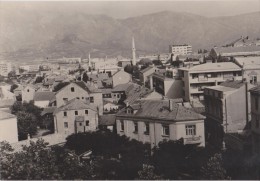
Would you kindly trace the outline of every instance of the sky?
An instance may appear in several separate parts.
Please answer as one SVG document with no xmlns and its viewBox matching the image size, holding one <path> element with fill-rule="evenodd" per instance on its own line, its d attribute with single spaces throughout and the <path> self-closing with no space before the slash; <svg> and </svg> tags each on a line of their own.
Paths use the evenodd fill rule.
<svg viewBox="0 0 260 181">
<path fill-rule="evenodd" d="M 71 12 L 80 12 L 88 14 L 104 14 L 118 19 L 131 17 L 163 11 L 186 12 L 195 14 L 207 17 L 230 16 L 247 13 L 260 11 L 260 0 L 217 0 L 219 1 L 205 0 L 200 1 L 198 0 L 186 0 L 178 1 L 174 0 L 162 1 L 149 1 L 144 1 L 79 1 L 75 2 L 69 1 L 59 1 L 53 2 L 49 1 L 45 2 L 30 1 L 28 2 L 20 1 L 16 2 L 10 1 L 0 1 L 0 10 L 11 11 L 18 11 L 24 9 L 28 9 L 34 11 L 56 11 L 64 13 Z"/>
</svg>

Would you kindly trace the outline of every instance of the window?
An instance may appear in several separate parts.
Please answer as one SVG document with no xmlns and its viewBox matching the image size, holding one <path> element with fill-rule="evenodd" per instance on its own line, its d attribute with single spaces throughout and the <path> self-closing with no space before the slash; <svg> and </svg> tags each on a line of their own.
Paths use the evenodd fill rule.
<svg viewBox="0 0 260 181">
<path fill-rule="evenodd" d="M 78 111 L 75 111 L 75 115 L 78 115 Z"/>
<path fill-rule="evenodd" d="M 90 102 L 93 103 L 94 103 L 94 97 L 90 97 Z"/>
<path fill-rule="evenodd" d="M 149 135 L 150 131 L 149 123 L 145 123 L 144 131 L 145 129 L 144 134 L 145 134 Z"/>
<path fill-rule="evenodd" d="M 82 123 L 79 123 L 79 126 L 82 126 Z"/>
<path fill-rule="evenodd" d="M 79 99 L 81 98 L 77 97 L 75 98 Z"/>
<path fill-rule="evenodd" d="M 258 110 L 258 103 L 259 105 L 258 101 L 258 97 L 256 95 L 255 100 L 255 109 Z"/>
<path fill-rule="evenodd" d="M 67 117 L 67 112 L 62 112 L 64 113 L 64 117 Z"/>
<path fill-rule="evenodd" d="M 196 135 L 196 125 L 186 125 L 186 135 Z"/>
<path fill-rule="evenodd" d="M 120 131 L 124 131 L 124 122 L 122 121 L 120 121 Z"/>
<path fill-rule="evenodd" d="M 27 89 L 27 92 L 29 92 L 29 89 Z"/>
<path fill-rule="evenodd" d="M 162 134 L 165 136 L 169 136 L 169 125 L 162 125 Z"/>
<path fill-rule="evenodd" d="M 63 101 L 66 102 L 68 101 L 68 98 L 63 98 Z"/>
<path fill-rule="evenodd" d="M 260 120 L 256 119 L 256 128 L 259 128 L 259 121 Z"/>
<path fill-rule="evenodd" d="M 134 133 L 137 133 L 138 131 L 138 123 L 136 122 L 134 122 Z"/>
<path fill-rule="evenodd" d="M 84 97 L 81 98 L 84 99 Z"/>
<path fill-rule="evenodd" d="M 68 128 L 68 122 L 64 122 L 64 128 Z"/>
<path fill-rule="evenodd" d="M 71 92 L 75 92 L 74 87 L 71 87 Z"/>
<path fill-rule="evenodd" d="M 89 120 L 86 120 L 85 123 L 86 126 L 89 126 Z"/>
<path fill-rule="evenodd" d="M 88 110 L 85 110 L 85 114 L 87 115 L 88 114 Z"/>
</svg>

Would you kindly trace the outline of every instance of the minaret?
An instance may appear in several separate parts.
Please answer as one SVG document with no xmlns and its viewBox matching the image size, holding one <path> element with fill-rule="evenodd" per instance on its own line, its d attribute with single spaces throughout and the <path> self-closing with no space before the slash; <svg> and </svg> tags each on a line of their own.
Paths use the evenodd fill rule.
<svg viewBox="0 0 260 181">
<path fill-rule="evenodd" d="M 88 58 L 89 62 L 88 61 L 89 67 L 91 67 L 91 63 L 90 54 L 89 52 Z"/>
<path fill-rule="evenodd" d="M 135 50 L 136 52 L 135 46 L 134 37 L 132 37 L 132 65 L 136 65 L 136 53 Z"/>
</svg>

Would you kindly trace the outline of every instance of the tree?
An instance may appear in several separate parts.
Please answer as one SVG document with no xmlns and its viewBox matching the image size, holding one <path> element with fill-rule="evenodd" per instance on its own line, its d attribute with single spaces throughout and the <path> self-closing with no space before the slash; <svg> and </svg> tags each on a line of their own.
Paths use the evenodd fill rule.
<svg viewBox="0 0 260 181">
<path fill-rule="evenodd" d="M 88 81 L 88 76 L 86 72 L 85 73 L 84 71 L 82 80 L 87 83 Z"/>
<path fill-rule="evenodd" d="M 31 136 L 36 134 L 37 132 L 37 122 L 36 118 L 33 114 L 25 112 L 26 111 L 19 111 L 17 114 L 18 131 L 19 139 L 20 140 L 26 139 L 28 134 L 32 135 Z"/>
<path fill-rule="evenodd" d="M 16 72 L 14 71 L 10 71 L 8 74 L 8 78 L 11 78 L 16 76 Z"/>
<path fill-rule="evenodd" d="M 41 83 L 43 81 L 44 77 L 40 76 L 38 76 L 35 81 L 35 83 Z"/>
<path fill-rule="evenodd" d="M 13 84 L 10 89 L 10 92 L 14 93 L 14 91 L 18 86 L 19 85 Z"/>
<path fill-rule="evenodd" d="M 142 170 L 138 171 L 138 178 L 136 179 L 141 180 L 162 180 L 163 178 L 163 177 L 156 174 L 155 171 L 155 170 L 154 166 L 145 164 L 143 164 L 143 166 Z"/>
<path fill-rule="evenodd" d="M 202 167 L 201 171 L 202 175 L 202 179 L 215 180 L 222 180 L 231 179 L 226 175 L 226 171 L 224 167 L 223 168 L 223 164 L 222 155 L 219 153 L 217 153 L 209 159 L 205 166 Z"/>
</svg>

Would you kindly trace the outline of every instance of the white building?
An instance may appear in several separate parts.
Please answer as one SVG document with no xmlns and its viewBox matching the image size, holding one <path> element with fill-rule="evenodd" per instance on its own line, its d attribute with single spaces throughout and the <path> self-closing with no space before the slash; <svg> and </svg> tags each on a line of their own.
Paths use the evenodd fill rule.
<svg viewBox="0 0 260 181">
<path fill-rule="evenodd" d="M 15 115 L 2 111 L 0 111 L 0 141 L 6 141 L 10 143 L 14 143 L 18 141 L 18 134 L 17 121 L 17 117 Z"/>
<path fill-rule="evenodd" d="M 183 55 L 192 53 L 192 46 L 190 45 L 185 44 L 183 45 L 170 45 L 169 48 L 169 52 L 173 54 Z"/>
<path fill-rule="evenodd" d="M 9 72 L 12 72 L 10 71 L 14 70 L 14 68 L 12 64 L 4 61 L 1 61 L 0 64 L 0 75 L 3 76 L 7 77 Z"/>
</svg>

